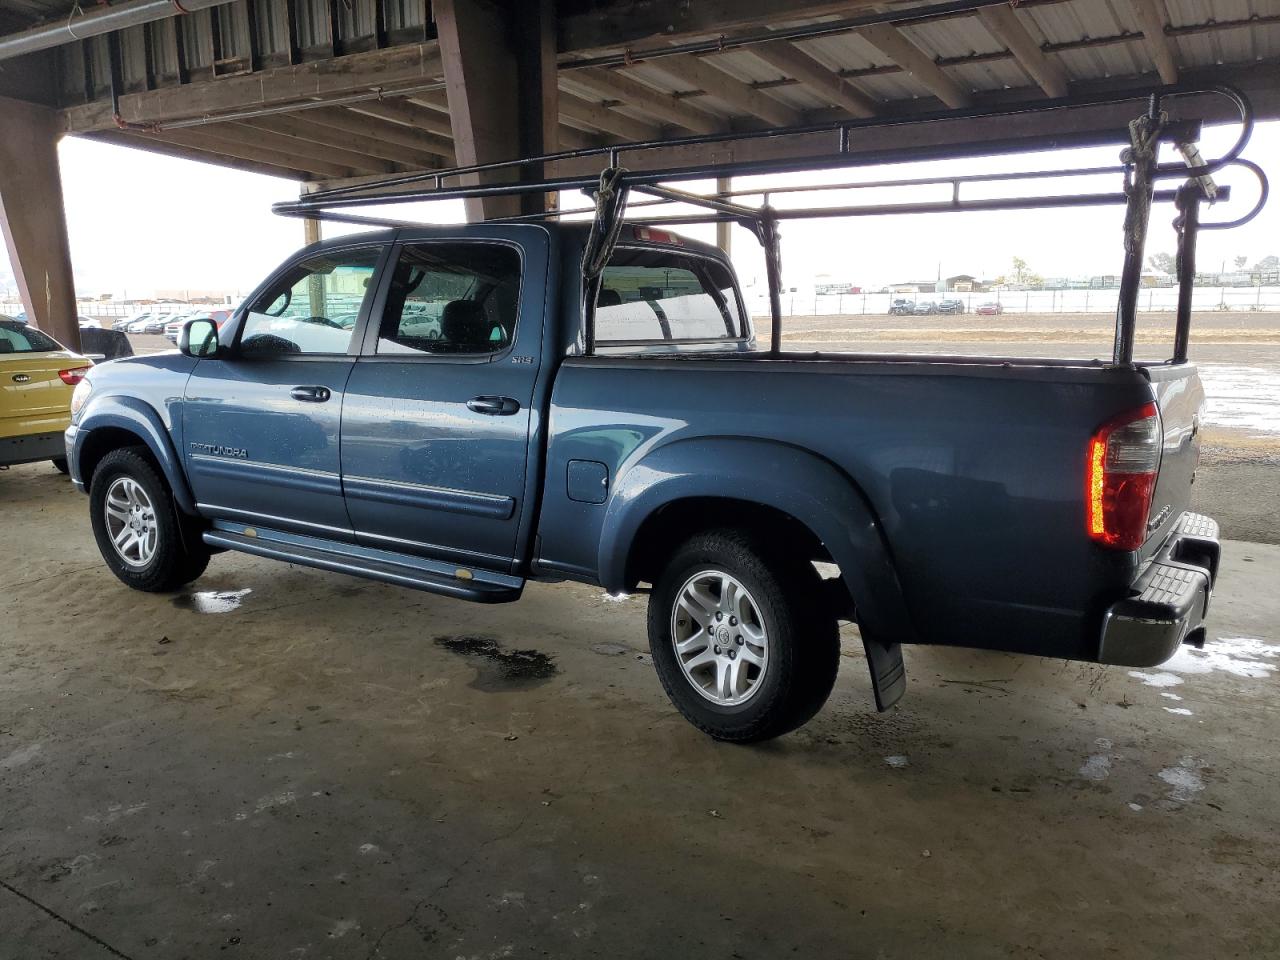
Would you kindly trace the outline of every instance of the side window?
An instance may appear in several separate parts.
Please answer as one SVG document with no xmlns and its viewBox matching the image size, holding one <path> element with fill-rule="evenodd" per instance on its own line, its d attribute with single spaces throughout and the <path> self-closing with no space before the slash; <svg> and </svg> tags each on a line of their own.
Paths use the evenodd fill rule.
<svg viewBox="0 0 1280 960">
<path fill-rule="evenodd" d="M 402 250 L 391 281 L 376 346 L 378 355 L 417 354 L 491 354 L 508 347 L 513 339 L 518 308 L 522 261 L 517 250 L 504 244 L 429 242 L 406 245 Z"/>
<path fill-rule="evenodd" d="M 595 338 L 598 343 L 623 342 L 701 341 L 740 338 L 745 327 L 731 272 L 724 264 L 711 259 L 665 250 L 619 248 L 602 274 L 595 312 Z"/>
<path fill-rule="evenodd" d="M 248 311 L 240 341 L 240 353 L 250 356 L 268 356 L 284 354 L 343 354 L 347 352 L 364 301 L 372 295 L 372 279 L 381 248 L 369 247 L 322 254 L 301 262 L 253 303 Z"/>
</svg>

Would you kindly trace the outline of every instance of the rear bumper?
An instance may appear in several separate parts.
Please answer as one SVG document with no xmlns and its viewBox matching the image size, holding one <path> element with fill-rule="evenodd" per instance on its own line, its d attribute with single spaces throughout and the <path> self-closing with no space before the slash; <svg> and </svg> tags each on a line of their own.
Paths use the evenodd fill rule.
<svg viewBox="0 0 1280 960">
<path fill-rule="evenodd" d="M 1206 516 L 1188 512 L 1182 515 L 1165 545 L 1132 584 L 1133 595 L 1108 607 L 1102 621 L 1099 663 L 1142 667 L 1158 665 L 1172 656 L 1183 642 L 1201 630 L 1208 608 L 1220 558 L 1219 530 L 1217 522 Z"/>
<path fill-rule="evenodd" d="M 7 466 L 55 459 L 66 456 L 63 432 L 31 434 L 23 436 L 0 439 L 0 465 Z"/>
</svg>

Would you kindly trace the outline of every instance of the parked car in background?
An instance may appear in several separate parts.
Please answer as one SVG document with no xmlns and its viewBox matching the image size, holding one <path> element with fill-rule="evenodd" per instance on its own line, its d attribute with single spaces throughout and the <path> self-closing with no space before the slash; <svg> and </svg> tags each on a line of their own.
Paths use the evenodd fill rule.
<svg viewBox="0 0 1280 960">
<path fill-rule="evenodd" d="M 68 470 L 63 433 L 71 421 L 70 406 L 73 389 L 93 365 L 89 359 L 67 349 L 44 333 L 12 318 L 0 316 L 0 466 L 49 460 L 64 473 Z"/>
<path fill-rule="evenodd" d="M 997 301 L 991 301 L 980 304 L 974 312 L 978 315 L 998 315 L 1003 313 L 1003 307 L 1001 303 Z"/>
<path fill-rule="evenodd" d="M 199 319 L 206 319 L 214 322 L 217 327 L 221 328 L 230 315 L 230 310 L 214 310 L 212 311 L 199 311 L 182 315 L 173 319 L 165 325 L 164 336 L 170 341 L 176 343 L 183 325 L 190 320 Z"/>
<path fill-rule="evenodd" d="M 937 303 L 933 301 L 916 301 L 914 315 L 933 315 L 939 312 Z"/>
<path fill-rule="evenodd" d="M 162 314 L 153 317 L 146 321 L 142 326 L 141 332 L 145 334 L 162 334 L 166 326 L 175 316 L 171 314 Z"/>
<path fill-rule="evenodd" d="M 78 317 L 78 325 L 81 329 L 90 328 L 101 328 L 101 323 L 96 319 L 82 315 Z"/>
<path fill-rule="evenodd" d="M 117 320 L 112 323 L 112 329 L 115 330 L 129 332 L 129 328 L 135 323 L 147 320 L 150 316 L 150 312 L 143 312 L 124 318 Z"/>
<path fill-rule="evenodd" d="M 889 315 L 913 315 L 916 311 L 916 305 L 914 301 L 899 298 L 892 301 L 888 311 Z"/>
<path fill-rule="evenodd" d="M 957 299 L 945 299 L 937 302 L 937 313 L 942 314 L 962 314 L 966 312 L 966 306 L 964 301 Z"/>
</svg>

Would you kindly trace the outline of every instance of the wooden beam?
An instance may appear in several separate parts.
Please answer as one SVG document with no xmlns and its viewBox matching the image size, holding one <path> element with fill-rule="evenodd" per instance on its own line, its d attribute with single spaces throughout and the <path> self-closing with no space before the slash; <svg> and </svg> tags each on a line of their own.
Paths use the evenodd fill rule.
<svg viewBox="0 0 1280 960">
<path fill-rule="evenodd" d="M 686 101 L 657 90 L 633 79 L 620 69 L 588 68 L 564 72 L 563 77 L 607 97 L 693 132 L 707 134 L 722 132 L 729 128 L 726 120 L 697 108 Z"/>
<path fill-rule="evenodd" d="M 452 142 L 446 138 L 422 132 L 398 123 L 369 117 L 341 107 L 310 109 L 295 115 L 299 118 L 311 123 L 322 125 L 355 137 L 367 138 L 372 142 L 364 146 L 370 152 L 391 159 L 397 158 L 377 153 L 374 146 L 393 145 L 409 154 L 431 157 L 452 163 L 454 155 Z"/>
<path fill-rule="evenodd" d="M 34 326 L 76 351 L 80 344 L 76 301 L 57 151 L 60 127 L 57 111 L 16 100 L 0 98 L 0 127 L 5 133 L 0 139 L 0 227 L 21 298 Z"/>
<path fill-rule="evenodd" d="M 296 122 L 287 116 L 281 115 L 214 125 L 224 137 L 252 144 L 258 143 L 283 152 L 295 152 L 301 156 L 335 164 L 355 171 L 375 174 L 396 172 L 395 164 L 366 155 L 361 152 L 319 142 L 299 134 Z"/>
<path fill-rule="evenodd" d="M 972 102 L 972 97 L 953 80 L 924 52 L 895 27 L 884 23 L 860 28 L 856 32 L 875 46 L 917 80 L 946 105 L 953 108 L 969 106 Z"/>
<path fill-rule="evenodd" d="M 591 102 L 561 91 L 559 104 L 561 117 L 575 124 L 581 124 L 591 129 L 615 134 L 630 142 L 656 139 L 662 135 L 660 127 L 622 114 L 600 104 Z"/>
<path fill-rule="evenodd" d="M 1068 90 L 1067 76 L 1057 62 L 1049 58 L 1029 32 L 1014 10 L 1006 6 L 980 8 L 979 16 L 985 26 L 997 40 L 1007 48 L 1025 72 L 1049 97 L 1066 97 Z"/>
<path fill-rule="evenodd" d="M 302 140 L 332 148 L 340 142 L 360 147 L 354 155 L 374 158 L 418 170 L 438 167 L 442 164 L 439 155 L 376 139 L 375 128 L 385 128 L 392 125 L 367 118 L 351 117 L 362 130 L 358 133 L 350 127 L 337 128 L 333 125 L 315 121 L 311 115 L 319 111 L 310 110 L 291 116 L 285 115 L 265 118 L 254 125 L 296 137 Z"/>
<path fill-rule="evenodd" d="M 649 61 L 650 67 L 719 99 L 748 115 L 759 118 L 777 126 L 791 126 L 801 122 L 801 114 L 713 66 L 714 57 L 699 58 L 691 55 L 678 55 Z"/>
<path fill-rule="evenodd" d="M 287 150 L 276 149 L 266 145 L 267 134 L 247 128 L 234 129 L 228 123 L 199 128 L 163 131 L 151 135 L 160 140 L 241 159 L 300 170 L 321 178 L 341 178 L 355 175 L 355 171 L 339 164 L 315 159 Z"/>
<path fill-rule="evenodd" d="M 249 160 L 160 140 L 152 134 L 104 131 L 80 136 L 84 138 L 174 158 L 220 166 L 245 172 L 294 180 L 306 180 L 312 175 L 304 170 Z"/>
<path fill-rule="evenodd" d="M 561 123 L 556 134 L 560 150 L 572 150 L 593 148 L 603 145 L 603 140 L 598 137 Z"/>
<path fill-rule="evenodd" d="M 401 100 L 362 101 L 348 105 L 347 109 L 353 112 L 389 121 L 445 138 L 452 138 L 452 129 L 447 117 L 442 118 L 432 110 Z"/>
<path fill-rule="evenodd" d="M 126 122 L 144 124 L 215 115 L 256 107 L 270 107 L 311 99 L 323 99 L 400 85 L 437 80 L 443 72 L 436 42 L 405 45 L 245 74 L 125 95 L 120 98 L 120 114 Z M 109 100 L 100 100 L 62 110 L 65 132 L 78 133 L 114 128 Z"/>
<path fill-rule="evenodd" d="M 1147 48 L 1156 66 L 1162 81 L 1167 84 L 1175 84 L 1178 80 L 1178 69 L 1172 41 L 1166 35 L 1165 31 L 1168 24 L 1168 16 L 1163 0 L 1132 0 L 1133 9 L 1144 36 Z"/>
<path fill-rule="evenodd" d="M 437 28 L 457 160 L 464 166 L 514 159 L 520 152 L 520 115 L 523 97 L 541 94 L 541 90 L 521 91 L 516 50 L 512 49 L 507 12 L 483 0 L 433 0 L 432 9 Z M 520 198 L 511 196 L 469 199 L 465 202 L 468 220 L 489 219 L 523 213 Z M 485 182 L 513 179 L 515 168 L 497 175 L 486 176 Z M 481 182 L 475 175 L 463 179 L 469 183 Z M 526 99 L 523 106 L 533 109 Z"/>
<path fill-rule="evenodd" d="M 876 114 L 876 105 L 873 100 L 852 86 L 847 80 L 792 44 L 782 42 L 759 45 L 749 48 L 752 53 L 787 76 L 796 80 L 827 100 L 831 105 L 842 107 L 853 117 L 866 118 Z"/>
</svg>

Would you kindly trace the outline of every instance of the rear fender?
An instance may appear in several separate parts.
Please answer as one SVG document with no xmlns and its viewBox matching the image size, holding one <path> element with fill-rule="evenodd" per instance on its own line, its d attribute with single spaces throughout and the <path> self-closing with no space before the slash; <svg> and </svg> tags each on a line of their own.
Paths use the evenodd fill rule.
<svg viewBox="0 0 1280 960">
<path fill-rule="evenodd" d="M 73 479 L 82 480 L 81 457 L 87 443 L 95 430 L 113 428 L 125 430 L 136 435 L 148 449 L 161 469 L 181 510 L 190 515 L 197 514 L 194 500 L 173 441 L 156 410 L 144 401 L 129 396 L 110 395 L 90 400 L 89 407 L 75 425 L 76 430 L 69 456 Z"/>
<path fill-rule="evenodd" d="M 852 479 L 828 461 L 798 447 L 767 440 L 722 437 L 678 440 L 651 452 L 625 470 L 615 486 L 605 515 L 598 559 L 601 584 L 612 593 L 626 588 L 628 554 L 644 521 L 662 507 L 687 498 L 727 498 L 757 503 L 782 511 L 802 523 L 821 540 L 838 566 L 857 608 L 859 623 L 879 636 L 912 643 L 916 636 L 896 571 L 877 517 Z"/>
</svg>

